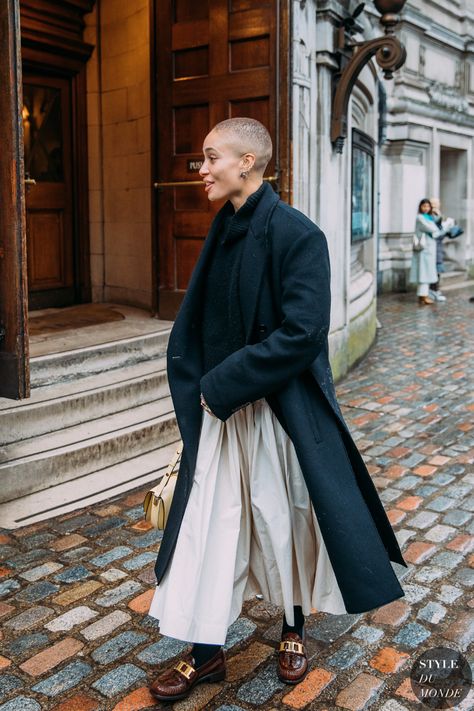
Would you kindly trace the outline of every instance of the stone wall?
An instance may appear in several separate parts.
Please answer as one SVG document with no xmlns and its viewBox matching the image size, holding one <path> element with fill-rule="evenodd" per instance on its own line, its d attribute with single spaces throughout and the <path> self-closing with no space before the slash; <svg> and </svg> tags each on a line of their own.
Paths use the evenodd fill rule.
<svg viewBox="0 0 474 711">
<path fill-rule="evenodd" d="M 149 0 L 98 0 L 95 10 L 87 17 L 86 40 L 94 44 L 96 48 L 88 66 L 89 175 L 90 199 L 91 263 L 93 297 L 95 301 L 109 301 L 149 308 L 152 302 L 151 221 L 151 196 L 150 63 Z"/>
<path fill-rule="evenodd" d="M 294 66 L 293 160 L 294 171 L 293 184 L 294 204 L 308 214 L 326 234 L 331 259 L 331 326 L 329 340 L 331 363 L 335 379 L 342 377 L 371 348 L 376 332 L 376 277 L 377 215 L 374 209 L 373 237 L 362 242 L 351 243 L 351 180 L 352 128 L 358 128 L 377 142 L 378 128 L 377 105 L 377 81 L 372 67 L 366 67 L 360 75 L 358 86 L 354 88 L 348 111 L 348 135 L 342 154 L 336 152 L 330 140 L 330 126 L 333 85 L 332 80 L 337 66 L 335 40 L 335 26 L 349 9 L 329 0 L 322 2 L 313 0 L 302 7 L 300 2 L 293 2 L 294 22 Z M 370 39 L 374 30 L 370 18 L 364 18 L 364 26 L 357 39 Z M 377 146 L 374 161 L 374 186 L 378 180 Z M 309 67 L 305 60 L 308 54 Z"/>
</svg>

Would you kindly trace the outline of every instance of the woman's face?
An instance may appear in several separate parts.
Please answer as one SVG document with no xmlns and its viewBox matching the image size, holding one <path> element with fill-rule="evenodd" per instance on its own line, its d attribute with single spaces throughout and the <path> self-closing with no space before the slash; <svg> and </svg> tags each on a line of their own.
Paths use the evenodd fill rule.
<svg viewBox="0 0 474 711">
<path fill-rule="evenodd" d="M 420 206 L 420 212 L 424 214 L 426 214 L 430 213 L 431 209 L 431 206 L 429 202 L 423 202 Z"/>
<path fill-rule="evenodd" d="M 199 171 L 204 182 L 209 201 L 228 199 L 242 192 L 244 180 L 239 176 L 242 170 L 248 169 L 246 158 L 239 154 L 232 145 L 229 133 L 211 131 L 207 136 L 203 145 L 204 162 Z"/>
</svg>

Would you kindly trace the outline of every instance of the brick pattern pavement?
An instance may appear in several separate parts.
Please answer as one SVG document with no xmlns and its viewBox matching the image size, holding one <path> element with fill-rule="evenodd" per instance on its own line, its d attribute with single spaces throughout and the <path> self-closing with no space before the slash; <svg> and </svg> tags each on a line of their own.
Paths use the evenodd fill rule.
<svg viewBox="0 0 474 711">
<path fill-rule="evenodd" d="M 436 645 L 451 645 L 471 654 L 474 631 L 474 494 L 474 399 L 472 369 L 474 308 L 466 291 L 450 292 L 448 303 L 420 309 L 411 295 L 388 295 L 379 300 L 379 318 L 383 325 L 371 354 L 337 388 L 342 409 L 380 493 L 410 565 L 408 572 L 398 565 L 406 597 L 364 615 L 334 616 L 316 613 L 307 620 L 307 646 L 311 660 L 309 676 L 295 688 L 283 685 L 275 674 L 275 654 L 281 623 L 281 611 L 257 599 L 248 602 L 227 636 L 228 676 L 225 682 L 198 686 L 189 698 L 173 705 L 174 711 L 214 711 L 333 709 L 397 711 L 420 708 L 412 693 L 407 673 L 420 652 Z M 188 645 L 159 635 L 155 621 L 146 616 L 154 585 L 153 564 L 161 535 L 142 522 L 142 490 L 105 503 L 16 531 L 0 530 L 0 711 L 92 711 L 99 710 L 130 711 L 155 707 L 146 685 Z M 473 708 L 474 701 L 468 700 L 459 709 Z"/>
</svg>

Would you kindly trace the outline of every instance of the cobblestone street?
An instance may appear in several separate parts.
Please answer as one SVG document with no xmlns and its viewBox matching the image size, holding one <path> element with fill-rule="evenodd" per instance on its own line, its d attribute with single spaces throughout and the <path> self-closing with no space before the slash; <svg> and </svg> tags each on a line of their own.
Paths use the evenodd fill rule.
<svg viewBox="0 0 474 711">
<path fill-rule="evenodd" d="M 275 651 L 281 627 L 281 611 L 256 599 L 245 604 L 243 613 L 227 634 L 228 670 L 226 682 L 199 685 L 189 697 L 171 707 L 177 711 L 221 711 L 315 709 L 379 709 L 387 711 L 422 708 L 412 691 L 408 672 L 421 651 L 445 644 L 472 654 L 474 634 L 474 377 L 474 304 L 468 302 L 473 288 L 447 291 L 448 302 L 420 308 L 413 294 L 391 294 L 379 298 L 378 317 L 382 327 L 370 354 L 336 387 L 341 408 L 377 486 L 410 568 L 396 566 L 406 597 L 375 611 L 359 615 L 334 616 L 318 612 L 307 619 L 306 630 L 311 672 L 298 687 L 285 686 L 276 675 Z M 160 636 L 154 620 L 146 616 L 154 586 L 153 566 L 160 536 L 142 520 L 143 489 L 93 507 L 14 531 L 0 529 L 0 614 L 2 649 L 0 659 L 0 711 L 86 711 L 101 710 L 128 711 L 160 707 L 149 694 L 146 684 L 189 645 Z M 474 708 L 473 691 L 459 709 Z"/>
</svg>

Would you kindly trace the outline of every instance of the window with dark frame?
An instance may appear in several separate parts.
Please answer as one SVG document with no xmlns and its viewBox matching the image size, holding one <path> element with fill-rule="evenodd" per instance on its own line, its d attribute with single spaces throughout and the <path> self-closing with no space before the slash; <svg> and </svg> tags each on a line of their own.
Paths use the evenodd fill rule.
<svg viewBox="0 0 474 711">
<path fill-rule="evenodd" d="M 370 136 L 357 129 L 352 129 L 352 160 L 351 183 L 351 242 L 357 242 L 372 238 L 374 229 L 373 210 L 374 178 L 374 142 Z"/>
</svg>

